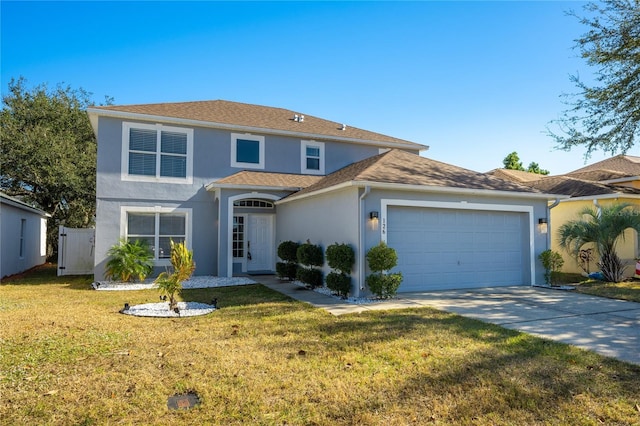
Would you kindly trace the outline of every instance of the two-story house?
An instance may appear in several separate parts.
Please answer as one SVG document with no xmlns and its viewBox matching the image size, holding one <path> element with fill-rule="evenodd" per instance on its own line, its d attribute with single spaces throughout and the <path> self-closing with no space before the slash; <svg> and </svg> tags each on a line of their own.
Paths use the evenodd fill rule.
<svg viewBox="0 0 640 426">
<path fill-rule="evenodd" d="M 230 276 L 237 274 L 274 272 L 279 242 L 308 240 L 325 248 L 335 242 L 351 244 L 356 253 L 352 294 L 366 293 L 364 277 L 367 273 L 365 255 L 368 249 L 384 240 L 399 252 L 399 269 L 406 276 L 400 291 L 497 285 L 540 284 L 543 274 L 535 256 L 545 249 L 546 239 L 537 226 L 539 218 L 546 218 L 548 195 L 531 188 L 419 156 L 425 145 L 376 133 L 291 110 L 217 100 L 213 101 L 96 107 L 87 110 L 98 139 L 95 279 L 103 278 L 108 249 L 121 238 L 145 240 L 153 250 L 158 269 L 168 265 L 169 241 L 185 241 L 194 252 L 196 275 Z"/>
</svg>

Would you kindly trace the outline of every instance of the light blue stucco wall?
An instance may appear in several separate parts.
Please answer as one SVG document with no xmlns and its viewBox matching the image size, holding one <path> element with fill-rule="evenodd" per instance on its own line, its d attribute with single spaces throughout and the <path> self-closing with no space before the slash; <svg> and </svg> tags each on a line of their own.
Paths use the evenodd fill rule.
<svg viewBox="0 0 640 426">
<path fill-rule="evenodd" d="M 284 241 L 294 241 L 302 244 L 307 240 L 322 247 L 324 252 L 329 245 L 336 243 L 343 243 L 351 245 L 356 253 L 356 263 L 351 273 L 352 281 L 352 294 L 358 290 L 359 276 L 358 249 L 359 245 L 358 220 L 358 188 L 352 187 L 346 189 L 278 205 L 276 242 L 279 244 Z M 323 272 L 325 277 L 331 270 L 325 261 Z"/>
<path fill-rule="evenodd" d="M 308 239 L 315 244 L 319 244 L 326 250 L 327 246 L 335 242 L 344 242 L 352 245 L 356 251 L 356 263 L 352 274 L 353 280 L 352 295 L 363 296 L 369 294 L 360 273 L 360 261 L 364 267 L 362 277 L 366 277 L 371 271 L 367 267 L 365 256 L 366 252 L 382 240 L 381 221 L 369 220 L 369 212 L 375 211 L 382 215 L 382 199 L 399 200 L 432 201 L 454 203 L 482 204 L 487 205 L 525 206 L 532 208 L 533 234 L 533 254 L 535 269 L 533 281 L 537 284 L 544 284 L 544 270 L 538 259 L 538 255 L 547 248 L 546 234 L 542 234 L 535 225 L 538 219 L 547 215 L 547 200 L 522 197 L 505 193 L 505 196 L 468 194 L 469 195 L 439 193 L 410 190 L 390 190 L 372 189 L 366 196 L 364 188 L 350 187 L 342 190 L 278 204 L 277 227 L 277 243 L 288 240 L 303 242 Z M 523 284 L 531 284 L 530 262 L 531 254 L 529 243 L 530 225 L 527 214 L 522 214 L 523 250 L 523 264 L 528 266 L 523 272 Z M 363 231 L 364 246 L 359 250 L 359 229 Z M 360 197 L 364 195 L 362 209 L 359 211 Z M 325 263 L 323 270 L 325 276 L 330 270 Z"/>
<path fill-rule="evenodd" d="M 365 199 L 365 212 L 376 211 L 381 212 L 382 208 L 381 203 L 382 199 L 429 201 L 456 203 L 464 202 L 470 204 L 474 203 L 490 205 L 529 206 L 533 207 L 533 246 L 533 254 L 535 267 L 534 284 L 544 284 L 544 269 L 538 259 L 538 255 L 547 248 L 547 234 L 542 234 L 536 225 L 539 218 L 547 217 L 547 199 L 520 197 L 514 194 L 505 193 L 505 196 L 469 194 L 450 194 L 429 192 L 386 190 L 374 189 Z M 381 240 L 380 222 L 374 230 L 370 225 L 366 231 L 365 241 L 366 250 L 378 244 Z M 525 220 L 523 228 L 524 235 L 523 242 L 529 243 L 529 222 Z M 528 245 L 522 249 L 526 257 L 526 265 L 530 265 L 530 251 Z M 530 274 L 526 274 L 524 284 L 531 284 Z"/>
<path fill-rule="evenodd" d="M 8 204 L 0 199 L 0 278 L 22 272 L 38 265 L 45 263 L 46 259 L 46 217 L 37 213 Z M 24 252 L 20 257 L 20 236 L 23 218 L 25 220 L 24 235 Z"/>
<path fill-rule="evenodd" d="M 122 150 L 122 123 L 134 121 L 107 117 L 98 117 L 97 203 L 95 261 L 95 280 L 103 279 L 108 250 L 121 238 L 120 212 L 122 206 L 154 207 L 192 209 L 192 246 L 197 266 L 195 275 L 227 275 L 227 204 L 226 197 L 249 191 L 227 192 L 216 201 L 213 193 L 206 191 L 204 187 L 211 182 L 238 172 L 243 169 L 231 167 L 231 131 L 200 127 L 194 127 L 193 154 L 193 178 L 191 184 L 175 184 L 121 180 Z M 301 142 L 302 138 L 254 134 L 265 137 L 265 171 L 287 173 L 301 173 Z M 330 173 L 350 164 L 379 153 L 379 147 L 325 141 L 325 174 Z M 225 212 L 223 219 L 218 216 L 219 210 Z M 275 193 L 281 196 L 289 194 L 284 192 Z M 138 121 L 142 123 L 156 124 L 152 122 Z M 175 127 L 185 127 L 172 124 L 168 125 Z M 224 231 L 218 233 L 218 227 Z"/>
</svg>

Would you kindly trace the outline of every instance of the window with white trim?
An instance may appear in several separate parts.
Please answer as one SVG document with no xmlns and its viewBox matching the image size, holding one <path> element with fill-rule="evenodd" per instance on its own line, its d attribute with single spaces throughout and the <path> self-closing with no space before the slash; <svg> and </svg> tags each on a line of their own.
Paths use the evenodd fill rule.
<svg viewBox="0 0 640 426">
<path fill-rule="evenodd" d="M 188 209 L 178 209 L 134 208 L 123 208 L 124 232 L 126 241 L 134 241 L 138 240 L 147 244 L 154 254 L 154 259 L 158 261 L 166 260 L 170 259 L 170 242 L 179 243 L 186 242 L 189 246 L 189 216 Z"/>
<path fill-rule="evenodd" d="M 231 133 L 231 166 L 233 167 L 255 169 L 264 169 L 265 165 L 265 139 L 263 136 L 259 136 L 247 134 L 241 134 Z"/>
<path fill-rule="evenodd" d="M 140 123 L 128 123 L 124 122 L 123 127 L 122 180 L 134 180 L 179 183 L 192 183 L 193 143 L 193 130 L 182 128 L 166 126 L 159 124 L 152 125 Z"/>
<path fill-rule="evenodd" d="M 240 215 L 238 216 L 233 216 L 233 229 L 232 233 L 233 241 L 233 246 L 232 250 L 234 258 L 244 258 L 245 217 Z"/>
<path fill-rule="evenodd" d="M 325 171 L 324 162 L 324 143 L 315 141 L 301 140 L 301 173 L 306 174 L 324 175 Z"/>
<path fill-rule="evenodd" d="M 19 258 L 22 258 L 21 259 L 25 257 L 26 247 L 26 223 L 27 223 L 26 219 L 21 219 L 20 224 L 19 248 Z"/>
<path fill-rule="evenodd" d="M 245 199 L 239 200 L 233 202 L 234 207 L 257 208 L 262 208 L 273 209 L 274 207 L 273 202 L 259 199 Z"/>
</svg>

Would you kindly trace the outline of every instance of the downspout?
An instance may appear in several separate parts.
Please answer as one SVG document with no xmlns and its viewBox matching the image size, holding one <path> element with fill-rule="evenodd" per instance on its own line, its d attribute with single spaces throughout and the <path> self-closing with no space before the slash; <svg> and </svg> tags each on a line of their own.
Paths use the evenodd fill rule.
<svg viewBox="0 0 640 426">
<path fill-rule="evenodd" d="M 359 237 L 359 282 L 359 290 L 364 290 L 365 276 L 364 278 L 365 270 L 365 253 L 364 244 L 365 246 L 364 238 L 365 230 L 363 229 L 366 224 L 365 220 L 363 219 L 364 205 L 364 200 L 370 192 L 370 186 L 367 185 L 359 199 L 358 225 Z M 360 295 L 358 290 L 358 292 L 358 298 Z"/>
<path fill-rule="evenodd" d="M 551 250 L 551 224 L 552 226 L 551 219 L 551 210 L 555 207 L 560 203 L 560 199 L 558 198 L 557 197 L 553 204 L 549 205 L 547 208 L 547 219 L 548 223 L 547 242 L 547 249 Z"/>
<path fill-rule="evenodd" d="M 594 198 L 593 203 L 597 210 L 597 217 L 600 218 L 602 213 L 602 207 L 599 205 L 598 200 L 599 199 L 595 199 Z"/>
</svg>

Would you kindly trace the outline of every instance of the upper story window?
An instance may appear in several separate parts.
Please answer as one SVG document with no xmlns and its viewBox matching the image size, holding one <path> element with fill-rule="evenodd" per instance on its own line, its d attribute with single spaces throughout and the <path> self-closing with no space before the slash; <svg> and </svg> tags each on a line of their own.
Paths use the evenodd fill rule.
<svg viewBox="0 0 640 426">
<path fill-rule="evenodd" d="M 193 145 L 193 130 L 189 129 L 166 126 L 159 124 L 152 125 L 139 123 L 123 123 L 122 179 L 129 180 L 176 183 L 192 183 Z"/>
<path fill-rule="evenodd" d="M 262 136 L 258 136 L 247 134 L 241 134 L 231 133 L 231 166 L 233 167 L 255 169 L 264 169 L 265 165 L 265 150 L 264 145 L 266 139 Z"/>
<path fill-rule="evenodd" d="M 324 162 L 324 143 L 320 142 L 303 140 L 301 143 L 301 173 L 306 174 L 324 175 L 325 171 Z"/>
</svg>

